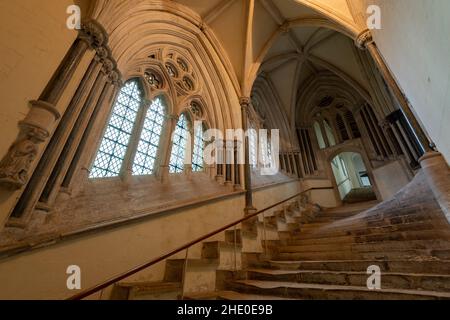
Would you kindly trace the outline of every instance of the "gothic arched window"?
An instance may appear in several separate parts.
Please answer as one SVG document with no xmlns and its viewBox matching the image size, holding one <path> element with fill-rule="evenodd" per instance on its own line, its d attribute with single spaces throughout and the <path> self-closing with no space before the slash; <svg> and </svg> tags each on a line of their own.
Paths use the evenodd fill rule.
<svg viewBox="0 0 450 320">
<path fill-rule="evenodd" d="M 336 118 L 336 125 L 340 135 L 342 141 L 346 141 L 350 139 L 350 137 L 349 137 L 345 123 L 341 115 L 337 113 Z"/>
<path fill-rule="evenodd" d="M 192 170 L 195 172 L 203 171 L 204 167 L 204 160 L 203 156 L 204 150 L 204 141 L 203 136 L 204 132 L 204 128 L 203 124 L 199 123 L 196 126 L 195 130 L 194 139 L 194 145 L 192 161 Z"/>
<path fill-rule="evenodd" d="M 169 169 L 170 173 L 179 173 L 184 171 L 184 167 L 186 156 L 186 149 L 187 149 L 190 132 L 189 131 L 189 121 L 186 115 L 182 113 L 177 123 L 173 136 L 173 142 L 171 156 L 169 165 Z"/>
<path fill-rule="evenodd" d="M 138 80 L 134 79 L 127 82 L 120 91 L 107 127 L 90 173 L 90 178 L 116 177 L 120 174 L 122 166 L 127 150 L 128 144 L 134 128 L 136 118 L 142 103 L 142 91 Z"/>
<path fill-rule="evenodd" d="M 155 162 L 157 157 L 157 153 L 159 146 L 161 133 L 163 128 L 165 108 L 162 96 L 157 98 L 153 100 L 151 104 L 148 108 L 141 133 L 139 142 L 133 164 L 133 175 L 148 175 L 153 174 Z"/>
</svg>

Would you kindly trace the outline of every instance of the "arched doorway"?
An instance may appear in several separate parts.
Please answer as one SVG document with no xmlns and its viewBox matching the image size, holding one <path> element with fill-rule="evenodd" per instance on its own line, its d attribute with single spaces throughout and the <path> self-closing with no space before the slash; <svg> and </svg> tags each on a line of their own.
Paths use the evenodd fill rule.
<svg viewBox="0 0 450 320">
<path fill-rule="evenodd" d="M 354 152 L 343 152 L 335 156 L 331 161 L 331 166 L 336 182 L 336 183 L 341 200 L 345 203 L 352 203 L 375 200 L 377 199 L 374 189 L 373 181 L 371 179 L 361 154 Z"/>
</svg>

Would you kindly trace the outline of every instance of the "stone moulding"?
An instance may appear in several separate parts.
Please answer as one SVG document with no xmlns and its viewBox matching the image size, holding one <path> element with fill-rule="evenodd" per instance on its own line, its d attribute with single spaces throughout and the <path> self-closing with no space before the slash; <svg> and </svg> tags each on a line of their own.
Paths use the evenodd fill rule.
<svg viewBox="0 0 450 320">
<path fill-rule="evenodd" d="M 364 50 L 366 49 L 368 44 L 373 42 L 374 41 L 373 38 L 371 31 L 368 29 L 367 29 L 358 34 L 358 35 L 355 40 L 355 44 L 359 49 Z"/>
</svg>

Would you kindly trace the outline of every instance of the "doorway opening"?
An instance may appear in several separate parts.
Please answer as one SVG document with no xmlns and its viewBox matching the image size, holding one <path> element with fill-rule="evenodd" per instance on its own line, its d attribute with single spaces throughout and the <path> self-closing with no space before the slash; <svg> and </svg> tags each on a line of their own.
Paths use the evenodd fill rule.
<svg viewBox="0 0 450 320">
<path fill-rule="evenodd" d="M 341 199 L 345 203 L 353 203 L 376 200 L 376 195 L 373 188 L 373 184 L 370 178 L 362 157 L 359 153 L 353 152 L 343 152 L 338 155 L 331 161 L 331 165 Z"/>
</svg>

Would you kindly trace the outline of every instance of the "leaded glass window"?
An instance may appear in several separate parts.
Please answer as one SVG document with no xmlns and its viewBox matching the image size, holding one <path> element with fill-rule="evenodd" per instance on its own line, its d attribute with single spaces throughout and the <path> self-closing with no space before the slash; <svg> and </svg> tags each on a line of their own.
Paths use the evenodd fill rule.
<svg viewBox="0 0 450 320">
<path fill-rule="evenodd" d="M 251 128 L 248 133 L 249 147 L 249 156 L 250 166 L 254 168 L 256 168 L 257 167 L 258 153 L 257 137 L 257 133 L 255 129 Z"/>
<path fill-rule="evenodd" d="M 165 111 L 165 108 L 162 97 L 158 97 L 152 102 L 147 111 L 140 137 L 140 139 L 134 160 L 133 167 L 133 175 L 149 175 L 154 173 L 154 168 L 160 141 L 160 138 L 163 127 Z"/>
<path fill-rule="evenodd" d="M 138 80 L 133 79 L 127 82 L 121 90 L 119 94 L 110 119 L 90 173 L 90 178 L 95 178 L 114 177 L 119 175 L 133 129 L 137 114 L 141 105 L 142 99 L 142 94 Z"/>
<path fill-rule="evenodd" d="M 204 143 L 203 134 L 204 130 L 203 125 L 200 123 L 196 125 L 195 132 L 194 145 L 192 161 L 192 170 L 195 172 L 203 171 L 204 165 L 203 157 L 204 149 Z"/>
<path fill-rule="evenodd" d="M 270 168 L 272 165 L 273 160 L 272 158 L 271 145 L 270 140 L 265 143 L 264 143 L 262 139 L 260 142 L 261 154 L 261 160 L 263 167 L 268 168 Z"/>
<path fill-rule="evenodd" d="M 188 120 L 185 114 L 181 114 L 175 129 L 173 136 L 173 142 L 169 168 L 170 173 L 179 173 L 184 171 L 185 158 L 186 154 L 187 145 L 189 134 L 189 129 Z"/>
</svg>

